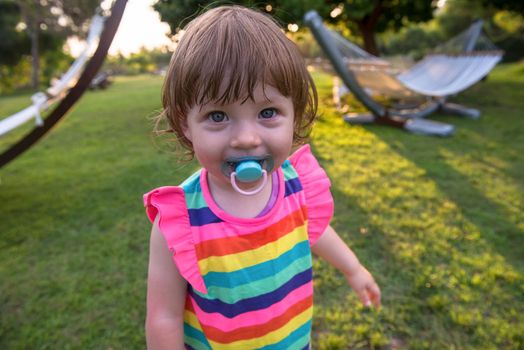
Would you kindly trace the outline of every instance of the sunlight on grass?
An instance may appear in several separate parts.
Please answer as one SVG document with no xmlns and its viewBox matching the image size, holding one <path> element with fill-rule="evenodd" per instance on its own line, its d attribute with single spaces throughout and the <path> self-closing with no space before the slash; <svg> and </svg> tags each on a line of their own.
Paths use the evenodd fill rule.
<svg viewBox="0 0 524 350">
<path fill-rule="evenodd" d="M 520 230 L 524 231 L 524 203 L 521 195 L 524 183 L 515 181 L 511 176 L 505 176 L 505 171 L 512 168 L 513 165 L 497 156 L 480 156 L 469 154 L 461 154 L 453 153 L 448 150 L 442 150 L 441 153 L 446 162 L 460 173 L 469 179 L 473 187 L 499 206 L 503 209 L 503 213 L 514 225 L 518 226 Z"/>
</svg>

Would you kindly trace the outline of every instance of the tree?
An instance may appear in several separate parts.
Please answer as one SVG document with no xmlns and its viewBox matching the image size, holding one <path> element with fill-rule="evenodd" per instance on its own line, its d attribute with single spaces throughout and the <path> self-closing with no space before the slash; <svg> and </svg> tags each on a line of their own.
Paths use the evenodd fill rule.
<svg viewBox="0 0 524 350">
<path fill-rule="evenodd" d="M 29 43 L 27 35 L 22 31 L 16 30 L 17 24 L 21 21 L 19 7 L 12 1 L 0 0 L 0 65 L 13 65 L 17 63 L 23 54 L 29 53 Z"/>
<path fill-rule="evenodd" d="M 99 4 L 99 0 L 70 0 L 66 1 L 56 0 L 17 0 L 16 3 L 20 12 L 21 18 L 25 26 L 30 39 L 31 54 L 32 60 L 32 89 L 38 89 L 39 83 L 40 61 L 40 45 L 42 37 L 53 38 L 53 41 L 65 41 L 68 35 L 75 34 L 83 37 L 87 30 L 85 23 L 93 16 L 95 9 Z"/>
<path fill-rule="evenodd" d="M 426 21 L 432 18 L 435 4 L 431 1 L 425 0 L 347 0 L 343 1 L 331 0 L 322 1 L 318 0 L 276 0 L 269 2 L 257 2 L 254 6 L 252 1 L 235 1 L 233 3 L 257 7 L 273 15 L 285 23 L 294 23 L 301 24 L 303 16 L 308 10 L 316 9 L 323 18 L 333 23 L 338 23 L 347 27 L 352 26 L 362 34 L 365 50 L 378 56 L 378 51 L 374 34 L 389 29 L 397 30 L 408 22 L 415 22 Z M 193 18 L 203 7 L 220 5 L 215 1 L 189 0 L 161 0 L 153 6 L 160 14 L 163 21 L 168 23 L 174 34 L 189 19 Z"/>
</svg>

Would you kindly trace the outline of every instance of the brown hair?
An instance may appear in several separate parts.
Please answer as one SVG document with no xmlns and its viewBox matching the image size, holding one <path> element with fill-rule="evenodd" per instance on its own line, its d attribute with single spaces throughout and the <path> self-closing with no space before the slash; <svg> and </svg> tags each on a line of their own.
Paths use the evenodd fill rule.
<svg viewBox="0 0 524 350">
<path fill-rule="evenodd" d="M 307 137 L 316 115 L 318 99 L 315 86 L 298 49 L 294 43 L 288 39 L 281 28 L 272 18 L 258 11 L 239 6 L 222 6 L 210 10 L 193 20 L 186 26 L 185 31 L 171 59 L 162 91 L 163 110 L 159 119 L 166 119 L 171 129 L 176 135 L 181 145 L 193 154 L 192 144 L 183 134 L 187 111 L 196 104 L 215 103 L 229 103 L 239 100 L 253 99 L 253 93 L 257 84 L 273 86 L 283 95 L 292 99 L 295 113 L 294 144 L 302 143 Z"/>
</svg>

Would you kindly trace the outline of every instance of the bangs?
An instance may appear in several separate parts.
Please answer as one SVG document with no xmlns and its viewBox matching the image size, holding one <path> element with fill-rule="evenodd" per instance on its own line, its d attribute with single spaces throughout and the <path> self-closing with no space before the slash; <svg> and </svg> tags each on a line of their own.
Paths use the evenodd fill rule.
<svg viewBox="0 0 524 350">
<path fill-rule="evenodd" d="M 275 24 L 273 20 L 260 13 L 249 11 L 238 11 L 226 16 L 216 16 L 221 19 L 207 24 L 204 17 L 187 43 L 185 71 L 180 72 L 178 82 L 190 85 L 180 91 L 185 91 L 179 100 L 188 108 L 196 104 L 200 105 L 208 103 L 225 104 L 240 100 L 253 99 L 253 92 L 258 84 L 273 86 L 284 96 L 303 100 L 304 96 L 293 96 L 293 93 L 303 95 L 304 86 L 308 86 L 308 74 L 303 72 L 305 66 L 302 57 L 294 45 Z"/>
</svg>

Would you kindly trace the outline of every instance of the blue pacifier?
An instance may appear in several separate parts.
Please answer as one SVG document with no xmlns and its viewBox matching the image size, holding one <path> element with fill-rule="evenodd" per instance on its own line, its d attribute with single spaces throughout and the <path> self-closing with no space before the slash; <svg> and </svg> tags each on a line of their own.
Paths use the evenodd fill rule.
<svg viewBox="0 0 524 350">
<path fill-rule="evenodd" d="M 263 174 L 263 170 L 261 166 L 258 162 L 252 160 L 248 160 L 238 164 L 235 170 L 237 179 L 242 182 L 251 182 L 259 179 Z"/>
<path fill-rule="evenodd" d="M 229 177 L 233 188 L 238 192 L 244 195 L 253 195 L 259 193 L 264 188 L 267 183 L 268 177 L 268 173 L 273 169 L 273 158 L 269 155 L 261 156 L 256 157 L 248 156 L 232 158 L 228 158 L 224 163 L 222 167 L 222 172 Z M 251 191 L 246 191 L 239 188 L 236 182 L 248 183 L 257 181 L 262 178 L 261 184 L 255 189 Z"/>
</svg>

